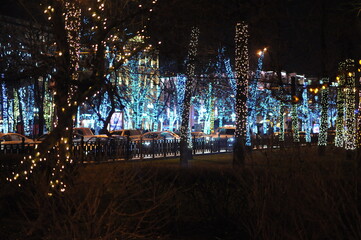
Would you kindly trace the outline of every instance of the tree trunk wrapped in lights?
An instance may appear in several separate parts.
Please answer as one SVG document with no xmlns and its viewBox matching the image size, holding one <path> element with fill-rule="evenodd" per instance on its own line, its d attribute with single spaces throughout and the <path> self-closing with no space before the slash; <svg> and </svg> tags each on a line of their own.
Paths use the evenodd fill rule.
<svg viewBox="0 0 361 240">
<path fill-rule="evenodd" d="M 199 29 L 196 27 L 192 27 L 191 38 L 189 46 L 188 56 L 187 73 L 187 77 L 184 95 L 183 107 L 181 123 L 180 132 L 180 138 L 181 136 L 180 145 L 180 162 L 181 166 L 188 166 L 188 161 L 192 156 L 192 144 L 190 134 L 189 120 L 189 116 L 191 101 L 195 79 L 195 60 L 197 53 L 198 42 L 199 34 Z"/>
<path fill-rule="evenodd" d="M 325 146 L 327 146 L 327 140 L 328 120 L 328 94 L 329 90 L 328 85 L 328 79 L 323 79 L 323 85 L 321 88 L 321 110 L 320 129 L 318 139 L 319 152 L 320 154 L 324 154 L 325 150 Z"/>
<path fill-rule="evenodd" d="M 309 105 L 308 98 L 308 92 L 306 86 L 303 90 L 302 96 L 303 100 L 302 105 L 302 112 L 303 116 L 302 121 L 302 126 L 304 132 L 305 130 L 305 139 L 306 143 L 311 143 L 311 122 Z"/>
<path fill-rule="evenodd" d="M 178 129 L 179 126 L 182 121 L 182 115 L 184 106 L 184 101 L 185 91 L 186 87 L 187 77 L 186 77 L 182 75 L 177 75 L 176 97 L 176 119 L 177 123 L 176 128 Z"/>
<path fill-rule="evenodd" d="M 285 105 L 284 103 L 280 101 L 279 108 L 279 125 L 280 123 L 279 133 L 278 137 L 280 142 L 281 142 L 281 146 L 282 146 L 285 139 L 284 133 L 285 119 Z"/>
<path fill-rule="evenodd" d="M 243 21 L 236 25 L 235 46 L 235 62 L 236 86 L 236 101 L 235 106 L 236 120 L 235 141 L 234 145 L 233 162 L 233 166 L 239 166 L 244 165 L 245 159 L 245 143 L 247 120 L 247 99 L 248 77 L 249 66 L 248 51 L 248 24 Z"/>
<path fill-rule="evenodd" d="M 299 131 L 298 114 L 297 104 L 295 103 L 293 103 L 292 106 L 291 114 L 292 118 L 292 127 L 293 141 L 294 143 L 298 143 L 300 142 Z"/>
<path fill-rule="evenodd" d="M 335 142 L 335 146 L 338 147 L 342 148 L 344 145 L 345 136 L 344 127 L 344 115 L 345 107 L 344 109 L 345 103 L 344 104 L 345 98 L 345 93 L 343 88 L 345 80 L 343 75 L 341 73 L 339 77 L 338 75 L 336 78 L 338 84 L 337 95 L 337 103 L 336 101 L 337 108 L 336 129 Z"/>
<path fill-rule="evenodd" d="M 354 60 L 348 59 L 343 63 L 341 64 L 341 68 L 343 68 L 343 73 L 345 80 L 345 114 L 344 118 L 345 124 L 345 150 L 356 150 L 356 117 L 355 113 L 356 105 L 356 90 L 355 79 L 354 64 Z"/>
<path fill-rule="evenodd" d="M 212 121 L 214 124 L 214 105 L 213 90 L 212 83 L 209 83 L 208 85 L 208 89 L 207 93 L 205 97 L 206 97 L 204 101 L 205 108 L 204 119 L 204 127 L 203 132 L 207 134 L 211 134 L 211 131 L 214 129 L 211 129 Z M 213 118 L 212 120 L 212 116 L 213 114 Z"/>
</svg>

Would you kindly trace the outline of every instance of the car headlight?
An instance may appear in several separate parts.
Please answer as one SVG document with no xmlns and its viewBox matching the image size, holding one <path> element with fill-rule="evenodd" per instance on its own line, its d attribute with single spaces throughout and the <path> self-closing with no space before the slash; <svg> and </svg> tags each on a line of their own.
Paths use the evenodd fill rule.
<svg viewBox="0 0 361 240">
<path fill-rule="evenodd" d="M 150 145 L 150 142 L 143 142 L 143 145 L 148 146 Z"/>
<path fill-rule="evenodd" d="M 226 141 L 230 142 L 234 142 L 235 139 L 233 137 L 231 138 L 230 138 Z"/>
</svg>

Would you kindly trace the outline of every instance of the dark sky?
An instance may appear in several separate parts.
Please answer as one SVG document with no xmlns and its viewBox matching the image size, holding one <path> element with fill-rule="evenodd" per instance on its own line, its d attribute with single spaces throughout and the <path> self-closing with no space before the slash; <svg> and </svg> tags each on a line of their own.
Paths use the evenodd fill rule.
<svg viewBox="0 0 361 240">
<path fill-rule="evenodd" d="M 353 0 L 158 0 L 158 7 L 155 11 L 149 26 L 151 39 L 155 43 L 162 40 L 160 48 L 161 64 L 166 66 L 168 62 L 174 62 L 177 67 L 171 67 L 175 70 L 181 70 L 187 51 L 187 47 L 191 27 L 195 25 L 199 26 L 201 32 L 200 41 L 200 56 L 205 59 L 210 58 L 216 54 L 219 47 L 223 46 L 227 48 L 227 53 L 233 60 L 235 23 L 241 20 L 247 20 L 250 25 L 250 57 L 251 67 L 255 68 L 257 50 L 266 46 L 270 49 L 265 58 L 265 70 L 274 70 L 280 68 L 289 72 L 295 72 L 312 76 L 320 77 L 324 75 L 334 76 L 338 62 L 349 57 L 357 59 L 361 54 L 361 27 L 356 7 L 351 4 Z M 25 17 L 31 10 L 31 8 L 23 8 L 18 0 L 1 0 L 0 14 Z"/>
<path fill-rule="evenodd" d="M 199 25 L 201 33 L 200 43 L 203 54 L 209 54 L 220 46 L 226 46 L 230 55 L 234 53 L 234 26 L 237 21 L 246 20 L 250 23 L 250 53 L 251 67 L 255 68 L 257 58 L 256 54 L 257 50 L 267 46 L 270 52 L 265 57 L 265 69 L 272 70 L 279 68 L 286 71 L 318 77 L 327 76 L 334 77 L 338 62 L 348 57 L 357 58 L 361 55 L 360 45 L 361 41 L 360 32 L 361 28 L 357 12 L 349 0 L 251 0 L 247 1 L 231 0 L 181 0 L 171 5 L 159 10 L 154 22 L 153 37 L 162 40 L 162 56 L 165 60 L 175 58 L 180 55 L 185 56 L 189 35 L 189 30 L 192 25 Z"/>
</svg>

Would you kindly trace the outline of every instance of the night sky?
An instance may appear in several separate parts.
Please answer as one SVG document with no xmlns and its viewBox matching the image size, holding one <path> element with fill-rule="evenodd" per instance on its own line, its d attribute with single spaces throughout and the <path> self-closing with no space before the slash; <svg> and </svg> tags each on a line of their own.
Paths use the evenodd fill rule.
<svg viewBox="0 0 361 240">
<path fill-rule="evenodd" d="M 234 50 L 234 25 L 241 20 L 247 20 L 250 24 L 250 55 L 251 67 L 255 69 L 257 58 L 256 53 L 258 49 L 270 48 L 265 57 L 265 70 L 272 70 L 280 69 L 290 72 L 295 72 L 309 76 L 320 77 L 326 76 L 335 77 L 338 62 L 348 58 L 358 58 L 361 54 L 361 30 L 360 19 L 357 13 L 357 6 L 352 5 L 352 1 L 327 0 L 263 0 L 239 1 L 232 0 L 222 1 L 197 0 L 199 1 L 184 0 L 179 1 L 167 10 L 159 10 L 159 15 L 154 22 L 154 37 L 163 40 L 162 53 L 163 59 L 175 59 L 181 52 L 185 57 L 186 47 L 190 26 L 196 24 L 200 26 L 201 36 L 201 54 L 210 54 L 220 46 L 226 46 L 231 57 Z M 167 19 L 162 22 L 158 19 Z"/>
<path fill-rule="evenodd" d="M 250 25 L 250 58 L 251 68 L 255 68 L 257 58 L 256 54 L 257 50 L 266 47 L 270 48 L 266 55 L 264 69 L 269 70 L 281 69 L 290 72 L 295 72 L 309 76 L 320 77 L 325 76 L 334 77 L 337 69 L 337 63 L 347 58 L 358 58 L 361 54 L 361 30 L 360 19 L 356 6 L 352 4 L 353 0 L 248 0 L 226 0 L 222 1 L 216 0 L 160 0 L 149 25 L 149 33 L 153 44 L 161 41 L 160 50 L 161 65 L 173 72 L 184 70 L 184 62 L 187 52 L 187 46 L 191 27 L 195 25 L 199 26 L 201 33 L 199 54 L 201 59 L 210 59 L 216 55 L 218 50 L 221 46 L 226 47 L 226 54 L 233 59 L 234 47 L 234 25 L 241 20 L 247 20 Z M 25 8 L 18 0 L 2 0 L 1 14 L 10 15 L 16 17 L 25 17 L 33 10 L 29 7 Z"/>
</svg>

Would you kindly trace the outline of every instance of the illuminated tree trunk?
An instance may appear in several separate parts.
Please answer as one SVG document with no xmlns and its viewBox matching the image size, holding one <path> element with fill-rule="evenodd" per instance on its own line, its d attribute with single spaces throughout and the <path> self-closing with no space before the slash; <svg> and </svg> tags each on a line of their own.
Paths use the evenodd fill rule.
<svg viewBox="0 0 361 240">
<path fill-rule="evenodd" d="M 305 139 L 306 143 L 311 143 L 311 123 L 309 106 L 308 99 L 308 93 L 307 88 L 304 88 L 303 91 L 302 96 L 303 100 L 302 105 L 302 111 L 303 115 L 302 124 L 303 131 L 305 131 Z"/>
<path fill-rule="evenodd" d="M 222 127 L 223 125 L 223 120 L 225 116 L 224 117 L 225 113 L 225 108 L 224 110 L 225 101 L 223 99 L 219 99 L 218 102 L 218 113 L 219 127 Z M 215 129 L 210 129 L 213 130 Z"/>
<path fill-rule="evenodd" d="M 155 86 L 156 90 L 155 101 L 153 105 L 152 114 L 153 128 L 152 126 L 153 131 L 158 131 L 159 125 L 159 115 L 161 111 L 161 107 L 160 96 L 161 95 L 160 86 L 158 85 Z"/>
<path fill-rule="evenodd" d="M 233 166 L 243 166 L 245 162 L 245 145 L 247 114 L 247 99 L 248 77 L 249 66 L 248 53 L 248 25 L 244 22 L 236 24 L 235 46 L 236 44 L 235 55 L 236 88 L 236 101 L 235 105 L 236 121 L 235 142 L 234 146 L 233 159 Z"/>
<path fill-rule="evenodd" d="M 184 100 L 187 77 L 178 75 L 177 78 L 177 82 L 176 93 L 177 97 L 176 108 L 176 129 L 179 129 L 179 126 L 182 121 L 182 114 L 184 107 Z"/>
<path fill-rule="evenodd" d="M 169 131 L 174 131 L 174 124 L 177 118 L 174 116 L 177 115 L 173 112 L 176 110 L 173 110 L 169 109 Z"/>
<path fill-rule="evenodd" d="M 324 79 L 323 82 L 324 84 L 321 89 L 321 111 L 320 128 L 318 140 L 318 148 L 320 156 L 325 154 L 325 148 L 327 145 L 327 140 L 328 120 L 328 92 L 329 90 L 327 85 L 328 83 L 328 79 Z"/>
<path fill-rule="evenodd" d="M 25 125 L 23 114 L 23 103 L 22 105 L 20 94 L 16 92 L 16 95 L 13 97 L 17 97 L 18 103 L 18 108 L 19 118 L 18 120 L 16 116 L 15 119 L 17 121 L 17 125 L 20 124 L 20 126 L 17 126 L 17 127 L 16 131 L 21 134 L 24 134 L 24 123 Z M 15 95 L 15 90 L 14 93 Z M 19 128 L 21 129 L 18 129 Z"/>
<path fill-rule="evenodd" d="M 195 27 L 192 28 L 191 38 L 189 46 L 188 58 L 187 71 L 187 77 L 184 96 L 183 104 L 183 108 L 181 121 L 180 134 L 181 139 L 180 142 L 180 163 L 182 167 L 188 166 L 188 161 L 192 156 L 192 144 L 190 134 L 189 119 L 191 99 L 192 95 L 195 78 L 194 79 L 195 71 L 195 58 L 197 54 L 198 41 L 199 35 L 199 29 Z"/>
<path fill-rule="evenodd" d="M 298 143 L 300 142 L 299 133 L 298 115 L 298 113 L 297 104 L 293 103 L 292 106 L 292 113 L 291 111 L 292 119 L 292 127 L 293 141 L 294 143 Z"/>
<path fill-rule="evenodd" d="M 345 78 L 345 114 L 344 118 L 345 124 L 345 149 L 351 151 L 356 149 L 356 115 L 355 117 L 356 102 L 355 100 L 356 96 L 355 79 L 354 64 L 353 60 L 348 59 L 340 66 L 343 70 L 343 74 Z"/>
<path fill-rule="evenodd" d="M 210 135 L 211 131 L 212 112 L 214 117 L 213 107 L 214 108 L 213 102 L 213 98 L 212 94 L 213 94 L 212 88 L 212 84 L 210 83 L 209 82 L 208 88 L 208 92 L 206 96 L 205 103 L 205 110 L 206 110 L 204 115 L 205 115 L 204 119 L 205 119 L 203 132 Z"/>
<path fill-rule="evenodd" d="M 340 87 L 337 90 L 337 100 L 336 104 L 337 108 L 336 129 L 335 142 L 335 146 L 338 147 L 342 148 L 344 145 L 344 120 L 343 122 L 344 116 L 344 99 L 345 97 L 343 89 L 341 86 L 344 84 L 344 80 L 343 76 L 338 76 L 337 79 L 338 83 Z"/>
<path fill-rule="evenodd" d="M 1 89 L 1 112 L 3 124 L 2 122 L 2 128 L 1 132 L 6 133 L 9 131 L 9 125 L 8 118 L 9 120 L 8 109 L 8 98 L 7 93 L 6 91 L 7 87 L 5 83 L 3 83 L 0 85 Z"/>
<path fill-rule="evenodd" d="M 214 130 L 215 113 L 215 107 L 214 100 L 212 97 L 211 107 L 210 122 L 210 133 L 214 132 L 215 128 Z M 223 123 L 221 119 L 220 118 L 219 125 L 219 126 L 223 126 Z"/>
<path fill-rule="evenodd" d="M 285 134 L 284 136 L 285 128 L 284 130 L 285 124 L 285 106 L 283 102 L 280 102 L 279 107 L 279 122 L 280 126 L 278 138 L 280 144 L 280 148 L 283 148 L 284 146 Z"/>
</svg>

